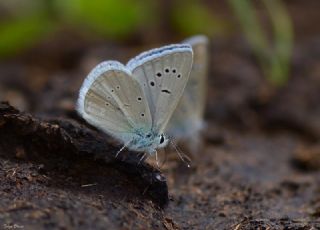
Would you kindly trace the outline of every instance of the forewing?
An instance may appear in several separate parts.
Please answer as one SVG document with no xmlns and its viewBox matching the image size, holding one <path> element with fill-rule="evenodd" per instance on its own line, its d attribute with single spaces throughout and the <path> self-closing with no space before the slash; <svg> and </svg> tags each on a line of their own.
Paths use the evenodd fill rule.
<svg viewBox="0 0 320 230">
<path fill-rule="evenodd" d="M 137 128 L 151 128 L 152 122 L 149 109 L 148 108 L 148 103 L 142 89 L 136 80 L 132 78 L 131 74 L 121 63 L 113 61 L 108 61 L 100 64 L 94 68 L 85 80 L 80 90 L 77 109 L 78 111 L 86 121 L 111 135 L 123 140 L 123 138 L 128 133 L 132 132 Z"/>
<path fill-rule="evenodd" d="M 153 128 L 159 132 L 163 132 L 168 122 L 180 99 L 189 77 L 190 70 L 191 70 L 193 55 L 191 46 L 187 44 L 180 44 L 176 45 L 172 45 L 148 51 L 139 55 L 127 63 L 127 68 L 132 71 L 133 76 L 139 83 L 145 92 L 148 102 L 152 118 Z"/>
</svg>

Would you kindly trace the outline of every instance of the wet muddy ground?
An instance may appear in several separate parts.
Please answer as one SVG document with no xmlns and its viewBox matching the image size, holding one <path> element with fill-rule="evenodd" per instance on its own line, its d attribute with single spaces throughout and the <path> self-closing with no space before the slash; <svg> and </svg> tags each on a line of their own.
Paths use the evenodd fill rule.
<svg viewBox="0 0 320 230">
<path fill-rule="evenodd" d="M 246 43 L 238 37 L 229 40 L 219 39 L 212 40 L 210 50 L 211 60 L 210 65 L 208 103 L 206 114 L 207 128 L 203 134 L 204 145 L 193 157 L 192 165 L 190 169 L 177 159 L 174 151 L 167 150 L 169 156 L 167 162 L 159 169 L 147 163 L 137 164 L 140 156 L 135 153 L 125 152 L 118 158 L 113 158 L 120 146 L 113 140 L 86 124 L 75 112 L 74 105 L 80 85 L 89 70 L 98 62 L 106 57 L 123 61 L 140 52 L 145 47 L 130 47 L 114 44 L 90 44 L 77 41 L 66 47 L 66 38 L 56 39 L 40 45 L 23 56 L 0 62 L 0 98 L 6 98 L 9 102 L 0 102 L 0 229 L 16 225 L 25 229 L 218 229 L 313 229 L 320 227 L 320 38 L 315 31 L 311 36 L 298 36 L 294 52 L 292 72 L 288 84 L 279 90 L 268 85 Z M 310 21 L 315 20 L 312 3 L 299 15 L 310 15 Z M 303 16 L 293 18 L 299 22 L 298 32 L 309 26 Z M 294 13 L 298 8 L 298 1 L 293 1 L 290 10 Z M 56 49 L 62 46 L 66 49 Z"/>
</svg>

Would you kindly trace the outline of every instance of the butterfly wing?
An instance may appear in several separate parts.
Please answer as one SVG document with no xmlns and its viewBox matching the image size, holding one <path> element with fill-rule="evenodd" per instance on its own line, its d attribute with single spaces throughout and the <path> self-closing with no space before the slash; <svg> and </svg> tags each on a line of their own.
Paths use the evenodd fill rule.
<svg viewBox="0 0 320 230">
<path fill-rule="evenodd" d="M 195 36 L 188 39 L 183 42 L 191 45 L 194 53 L 194 60 L 188 83 L 187 84 L 184 95 L 191 105 L 191 108 L 193 108 L 193 114 L 200 119 L 202 120 L 205 107 L 206 97 L 206 90 L 208 70 L 208 41 L 207 37 L 203 36 Z"/>
<path fill-rule="evenodd" d="M 127 67 L 132 72 L 133 76 L 140 84 L 146 94 L 152 118 L 153 126 L 159 133 L 163 132 L 168 122 L 180 99 L 189 77 L 189 74 L 191 69 L 193 57 L 193 53 L 190 45 L 186 44 L 179 44 L 177 45 L 171 45 L 145 52 L 139 55 L 128 62 Z"/>
<path fill-rule="evenodd" d="M 183 95 L 178 105 L 170 122 L 169 129 L 169 133 L 174 136 L 179 138 L 182 137 L 190 136 L 199 131 L 203 126 L 203 117 L 205 108 L 206 98 L 206 89 L 208 69 L 208 40 L 206 36 L 198 35 L 200 36 L 195 36 L 188 39 L 182 42 L 191 45 L 194 53 L 194 59 L 193 64 L 188 83 L 187 84 Z"/>
<path fill-rule="evenodd" d="M 150 129 L 152 124 L 152 120 L 145 95 L 137 81 L 131 76 L 131 72 L 126 69 L 121 63 L 114 61 L 108 61 L 100 64 L 93 69 L 85 80 L 80 90 L 77 108 L 78 111 L 87 122 L 109 134 L 125 142 L 129 141 L 128 138 L 135 128 L 143 127 L 144 128 Z"/>
</svg>

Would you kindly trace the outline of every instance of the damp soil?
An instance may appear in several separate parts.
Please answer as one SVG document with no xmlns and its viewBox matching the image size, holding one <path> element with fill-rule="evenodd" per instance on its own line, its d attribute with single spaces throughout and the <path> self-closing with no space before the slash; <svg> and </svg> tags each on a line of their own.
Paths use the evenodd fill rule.
<svg viewBox="0 0 320 230">
<path fill-rule="evenodd" d="M 63 33 L 59 37 L 43 43 L 21 56 L 0 62 L 0 98 L 4 99 L 0 104 L 0 228 L 49 229 L 313 229 L 320 228 L 320 37 L 315 30 L 310 30 L 307 16 L 314 25 L 320 21 L 318 12 L 319 2 L 312 1 L 304 6 L 298 0 L 289 4 L 290 13 L 298 11 L 306 17 L 294 17 L 298 32 L 294 52 L 292 68 L 288 84 L 281 88 L 271 87 L 264 78 L 247 44 L 238 36 L 227 39 L 215 39 L 211 41 L 207 108 L 205 118 L 207 126 L 203 134 L 203 146 L 192 154 L 192 168 L 188 167 L 177 158 L 174 151 L 167 149 L 167 161 L 159 168 L 151 162 L 139 162 L 141 155 L 126 150 L 115 159 L 115 155 L 121 146 L 111 138 L 85 123 L 75 112 L 75 103 L 80 85 L 87 73 L 95 64 L 104 59 L 116 59 L 124 62 L 145 48 L 105 42 L 95 43 L 76 39 L 76 35 Z M 303 34 L 304 28 L 308 33 Z"/>
</svg>

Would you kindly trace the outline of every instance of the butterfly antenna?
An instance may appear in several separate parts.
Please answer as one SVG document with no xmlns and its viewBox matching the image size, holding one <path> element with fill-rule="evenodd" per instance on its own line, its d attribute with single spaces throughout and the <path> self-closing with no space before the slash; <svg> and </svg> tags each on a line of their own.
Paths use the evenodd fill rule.
<svg viewBox="0 0 320 230">
<path fill-rule="evenodd" d="M 191 167 L 190 163 L 191 165 L 191 159 L 185 154 L 181 151 L 180 151 L 178 147 L 175 143 L 173 139 L 172 138 L 170 142 L 173 147 L 176 151 L 181 160 L 185 163 L 186 163 L 187 167 L 191 168 L 189 167 Z"/>
<path fill-rule="evenodd" d="M 130 144 L 132 140 L 130 140 L 130 141 L 124 144 L 116 154 L 115 157 L 116 159 L 120 153 Z"/>
</svg>

